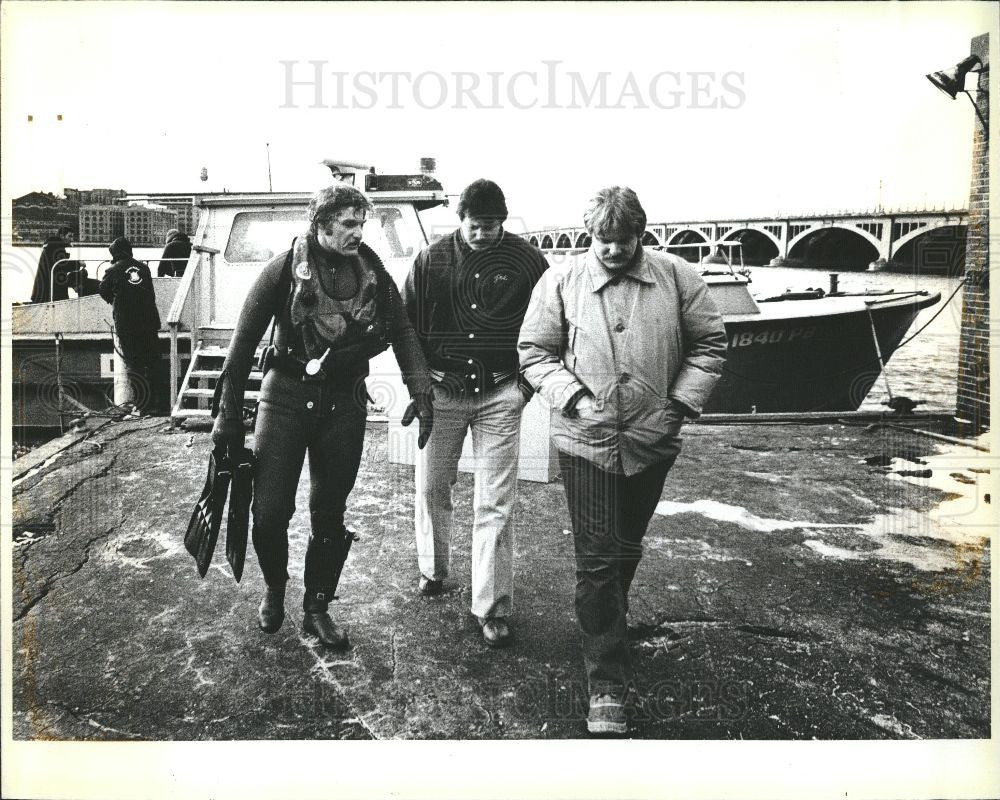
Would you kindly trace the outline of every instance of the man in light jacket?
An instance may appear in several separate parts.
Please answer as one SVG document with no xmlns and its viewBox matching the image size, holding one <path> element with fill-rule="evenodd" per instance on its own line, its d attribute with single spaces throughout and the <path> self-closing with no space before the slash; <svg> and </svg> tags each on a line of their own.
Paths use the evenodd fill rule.
<svg viewBox="0 0 1000 800">
<path fill-rule="evenodd" d="M 575 602 L 590 693 L 589 733 L 621 736 L 627 732 L 626 706 L 635 691 L 626 635 L 627 594 L 641 556 L 641 541 L 663 489 L 665 479 L 681 448 L 679 433 L 685 417 L 697 417 L 721 374 L 727 343 L 723 321 L 697 269 L 679 257 L 641 248 L 647 218 L 634 191 L 624 186 L 598 191 L 583 218 L 593 242 L 587 255 L 549 269 L 534 290 L 518 341 L 522 375 L 559 413 L 552 418 L 552 438 L 557 447 L 574 534 L 577 582 Z"/>
</svg>

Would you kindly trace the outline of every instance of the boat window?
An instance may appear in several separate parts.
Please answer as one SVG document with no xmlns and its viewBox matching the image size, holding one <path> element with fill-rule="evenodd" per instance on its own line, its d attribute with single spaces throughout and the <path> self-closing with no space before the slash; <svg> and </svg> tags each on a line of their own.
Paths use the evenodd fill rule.
<svg viewBox="0 0 1000 800">
<path fill-rule="evenodd" d="M 308 227 L 303 209 L 271 209 L 256 211 L 240 212 L 235 215 L 225 251 L 225 260 L 230 263 L 264 263 L 289 248 L 293 239 L 306 231 Z M 424 244 L 423 236 L 413 208 L 408 205 L 395 206 L 379 204 L 375 206 L 364 227 L 364 241 L 383 259 L 413 258 Z"/>
<path fill-rule="evenodd" d="M 416 212 L 411 205 L 396 206 L 377 204 L 372 212 L 364 228 L 364 241 L 383 259 L 413 258 L 423 245 L 423 236 L 416 217 Z"/>
<path fill-rule="evenodd" d="M 308 226 L 305 217 L 304 208 L 291 208 L 241 212 L 235 215 L 224 256 L 228 263 L 250 263 L 265 262 L 289 248 L 293 239 L 305 232 Z"/>
</svg>

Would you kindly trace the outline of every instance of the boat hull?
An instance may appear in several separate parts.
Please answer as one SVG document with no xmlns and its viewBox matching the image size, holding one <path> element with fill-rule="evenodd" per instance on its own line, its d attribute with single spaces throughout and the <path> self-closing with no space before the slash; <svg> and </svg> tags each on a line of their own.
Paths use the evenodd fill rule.
<svg viewBox="0 0 1000 800">
<path fill-rule="evenodd" d="M 872 326 L 874 322 L 883 359 L 887 361 L 898 346 L 921 309 L 936 303 L 940 299 L 938 295 L 916 298 L 909 302 L 896 300 L 883 306 L 872 305 L 870 318 L 865 310 L 785 318 L 725 319 L 728 342 L 727 358 L 722 377 L 705 406 L 704 413 L 754 413 L 844 411 L 857 410 L 882 372 L 873 339 Z"/>
<path fill-rule="evenodd" d="M 12 349 L 12 424 L 15 429 L 55 429 L 89 409 L 95 412 L 103 412 L 113 403 L 115 361 L 117 357 L 111 337 L 81 338 L 70 334 L 63 339 L 59 351 L 51 339 L 19 339 L 14 341 Z M 170 343 L 164 335 L 160 337 L 160 352 L 163 366 L 158 377 L 161 393 L 168 390 Z M 182 369 L 186 370 L 189 360 L 189 341 L 185 338 L 178 341 Z"/>
</svg>

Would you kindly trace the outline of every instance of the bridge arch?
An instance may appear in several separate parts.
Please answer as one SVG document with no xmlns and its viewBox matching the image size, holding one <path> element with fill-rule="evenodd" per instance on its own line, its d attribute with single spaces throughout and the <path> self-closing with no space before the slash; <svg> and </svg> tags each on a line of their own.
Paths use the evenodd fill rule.
<svg viewBox="0 0 1000 800">
<path fill-rule="evenodd" d="M 893 244 L 893 255 L 890 262 L 894 267 L 910 272 L 955 276 L 964 273 L 966 247 L 967 225 L 957 224 L 937 227 L 929 229 L 925 228 L 908 233 Z"/>
<path fill-rule="evenodd" d="M 541 249 L 553 249 L 553 241 L 551 235 L 545 234 L 541 240 L 540 245 L 539 245 Z"/>
<path fill-rule="evenodd" d="M 539 243 L 537 236 L 532 235 L 529 239 L 529 243 L 534 247 L 538 247 Z"/>
<path fill-rule="evenodd" d="M 701 257 L 708 254 L 706 248 L 702 247 L 681 248 L 676 245 L 689 245 L 703 244 L 708 241 L 701 232 L 692 228 L 685 228 L 675 233 L 666 244 L 671 246 L 667 252 L 677 255 L 692 263 L 698 263 Z"/>
<path fill-rule="evenodd" d="M 725 241 L 737 241 L 742 244 L 743 258 L 743 263 L 748 266 L 761 266 L 769 264 L 772 259 L 780 255 L 780 245 L 769 233 L 748 227 L 732 231 L 725 237 Z M 734 257 L 734 261 L 738 264 L 739 259 Z"/>
<path fill-rule="evenodd" d="M 646 229 L 641 238 L 641 245 L 645 247 L 648 246 L 659 246 L 661 243 L 657 236 L 652 232 Z"/>
<path fill-rule="evenodd" d="M 592 243 L 592 238 L 590 234 L 585 231 L 579 234 L 576 240 L 575 245 L 576 248 L 589 248 Z"/>
<path fill-rule="evenodd" d="M 571 238 L 566 233 L 562 233 L 557 239 L 555 247 L 561 249 L 567 249 L 572 248 L 573 244 Z"/>
<path fill-rule="evenodd" d="M 789 260 L 801 260 L 806 267 L 819 268 L 835 268 L 847 271 L 862 271 L 867 269 L 869 264 L 880 257 L 879 241 L 870 234 L 854 226 L 828 225 L 809 229 L 798 235 L 789 242 L 787 256 Z"/>
</svg>

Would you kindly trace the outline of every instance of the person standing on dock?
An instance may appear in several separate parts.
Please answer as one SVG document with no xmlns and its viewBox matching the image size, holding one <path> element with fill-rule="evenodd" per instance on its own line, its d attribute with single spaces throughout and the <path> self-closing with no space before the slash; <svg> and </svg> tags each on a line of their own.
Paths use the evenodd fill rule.
<svg viewBox="0 0 1000 800">
<path fill-rule="evenodd" d="M 293 241 L 291 249 L 272 258 L 255 281 L 243 305 L 219 381 L 223 388 L 212 440 L 233 450 L 244 445 L 243 400 L 255 352 L 273 318 L 273 343 L 266 349 L 256 427 L 252 539 L 267 587 L 258 611 L 258 625 L 265 633 L 274 633 L 283 625 L 288 558 L 288 525 L 295 511 L 295 497 L 305 455 L 309 454 L 311 531 L 304 564 L 303 629 L 328 647 L 347 647 L 349 638 L 328 613 L 353 535 L 345 526 L 346 505 L 360 466 L 366 429 L 368 360 L 391 345 L 420 419 L 420 448 L 431 434 L 432 412 L 428 369 L 394 282 L 374 251 L 362 242 L 363 224 L 372 204 L 357 188 L 340 182 L 315 193 L 308 207 L 309 232 Z"/>
<path fill-rule="evenodd" d="M 124 360 L 128 372 L 131 397 L 131 402 L 142 413 L 162 411 L 160 404 L 161 363 L 158 334 L 160 321 L 150 269 L 145 263 L 134 259 L 131 242 L 125 236 L 114 239 L 109 248 L 113 261 L 99 284 L 98 291 L 104 300 L 113 305 L 113 320 L 120 350 L 119 354 Z"/>
<path fill-rule="evenodd" d="M 415 471 L 415 525 L 420 594 L 429 596 L 441 593 L 450 565 L 450 539 L 453 523 L 452 491 L 466 434 L 472 429 L 475 469 L 471 610 L 478 620 L 485 643 L 493 647 L 506 646 L 511 638 L 509 619 L 512 612 L 514 511 L 517 481 L 521 415 L 531 391 L 518 380 L 517 337 L 532 289 L 548 265 L 538 249 L 502 228 L 508 214 L 504 193 L 496 183 L 481 178 L 464 188 L 458 203 L 459 228 L 428 246 L 417 256 L 403 288 L 404 302 L 434 377 L 435 432 L 427 448 L 417 455 Z"/>
<path fill-rule="evenodd" d="M 536 287 L 518 341 L 523 376 L 559 413 L 552 416 L 552 439 L 557 448 L 573 530 L 576 556 L 576 609 L 590 696 L 589 733 L 620 736 L 627 732 L 627 709 L 636 697 L 627 639 L 628 592 L 641 557 L 641 542 L 681 445 L 679 434 L 685 417 L 697 417 L 722 372 L 727 343 L 723 320 L 695 268 L 677 256 L 642 249 L 641 240 L 647 217 L 635 193 L 625 186 L 599 190 L 583 217 L 593 242 L 585 256 L 550 269 Z"/>
<path fill-rule="evenodd" d="M 157 271 L 158 277 L 180 277 L 184 274 L 187 262 L 193 247 L 188 236 L 176 229 L 171 229 L 166 233 L 165 245 Z"/>
</svg>

